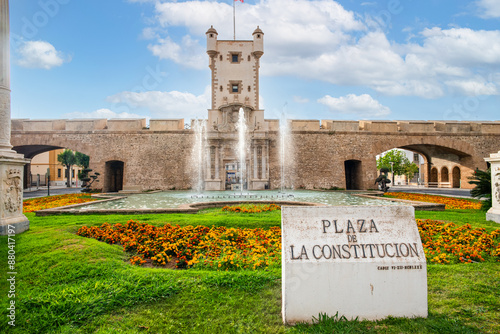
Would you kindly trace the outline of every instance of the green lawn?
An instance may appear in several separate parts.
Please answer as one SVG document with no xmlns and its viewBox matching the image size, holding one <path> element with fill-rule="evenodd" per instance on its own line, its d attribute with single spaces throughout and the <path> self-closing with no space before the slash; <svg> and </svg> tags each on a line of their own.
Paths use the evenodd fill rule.
<svg viewBox="0 0 500 334">
<path fill-rule="evenodd" d="M 316 325 L 283 326 L 281 319 L 281 272 L 277 270 L 246 270 L 235 272 L 225 272 L 147 268 L 130 265 L 127 261 L 130 255 L 123 252 L 121 247 L 74 235 L 80 226 L 99 225 L 103 223 L 125 223 L 130 219 L 156 225 L 165 224 L 248 227 L 266 228 L 280 225 L 280 211 L 255 214 L 223 213 L 213 208 L 194 215 L 177 214 L 163 215 L 108 215 L 36 217 L 27 213 L 31 223 L 30 230 L 16 237 L 16 267 L 17 271 L 16 294 L 16 327 L 6 330 L 6 298 L 1 298 L 1 322 L 0 331 L 16 333 L 333 333 L 500 333 L 500 262 L 447 265 L 428 265 L 429 315 L 427 319 L 390 319 L 374 322 L 345 321 L 340 317 L 324 318 Z M 458 224 L 468 224 L 492 230 L 500 226 L 485 221 L 483 212 L 469 210 L 447 210 L 443 212 L 417 212 L 416 217 L 452 221 Z M 0 295 L 6 297 L 8 288 L 6 278 L 0 281 Z M 7 254 L 7 237 L 1 237 L 0 254 Z M 2 255 L 2 268 L 7 268 L 7 255 Z"/>
</svg>

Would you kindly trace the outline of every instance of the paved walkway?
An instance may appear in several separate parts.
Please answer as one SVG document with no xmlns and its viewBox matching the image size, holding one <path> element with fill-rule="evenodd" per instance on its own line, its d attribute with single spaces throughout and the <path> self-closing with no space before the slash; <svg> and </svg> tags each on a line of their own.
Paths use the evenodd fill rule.
<svg viewBox="0 0 500 334">
<path fill-rule="evenodd" d="M 32 191 L 24 189 L 23 193 L 23 198 L 28 199 L 26 198 L 31 198 L 48 196 L 48 192 L 47 187 L 41 187 L 37 190 L 36 188 L 32 188 Z M 76 187 L 69 188 L 65 187 L 50 187 L 50 195 L 60 195 L 64 194 L 81 193 L 81 187 L 76 188 Z"/>
<path fill-rule="evenodd" d="M 393 186 L 395 187 L 390 187 L 389 191 L 398 192 L 418 193 L 427 194 L 439 195 L 455 197 L 462 197 L 471 198 L 470 189 L 445 188 L 428 188 L 412 186 Z"/>
</svg>

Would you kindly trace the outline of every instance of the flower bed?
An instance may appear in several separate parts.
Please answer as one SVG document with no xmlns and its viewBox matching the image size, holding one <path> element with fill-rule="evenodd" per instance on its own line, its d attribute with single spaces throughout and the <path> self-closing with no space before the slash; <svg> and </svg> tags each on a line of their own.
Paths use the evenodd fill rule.
<svg viewBox="0 0 500 334">
<path fill-rule="evenodd" d="M 60 195 L 27 199 L 23 203 L 23 211 L 24 213 L 47 209 L 64 206 L 83 203 L 97 200 L 86 194 L 66 194 L 64 195 Z"/>
<path fill-rule="evenodd" d="M 181 227 L 168 224 L 161 227 L 157 227 L 129 220 L 126 224 L 116 224 L 112 226 L 106 223 L 99 227 L 83 227 L 78 230 L 77 235 L 94 238 L 112 244 L 122 244 L 124 250 L 136 253 L 130 260 L 132 264 L 144 264 L 150 259 L 154 265 L 166 266 L 173 259 L 177 268 L 188 268 L 192 267 L 223 270 L 254 269 L 281 265 L 281 232 L 279 227 L 272 227 L 268 230 L 260 229 L 249 229 L 218 227 L 192 226 Z"/>
<path fill-rule="evenodd" d="M 445 204 L 447 209 L 481 209 L 481 204 L 482 203 L 466 199 L 447 197 L 434 195 L 422 194 L 409 193 L 397 192 L 386 192 L 385 196 L 393 198 L 415 201 L 428 202 L 434 203 Z"/>
<path fill-rule="evenodd" d="M 203 268 L 213 270 L 225 270 L 254 269 L 280 266 L 281 260 L 281 231 L 279 227 L 272 227 L 268 230 L 218 227 L 192 226 L 181 227 L 169 224 L 159 227 L 133 221 L 112 225 L 106 223 L 99 227 L 83 227 L 78 230 L 78 235 L 97 239 L 112 244 L 121 244 L 124 250 L 136 254 L 131 258 L 130 263 L 140 265 L 149 262 L 157 266 L 167 266 L 169 262 L 175 264 L 175 268 Z M 447 223 L 439 221 L 418 219 L 417 222 L 427 261 L 442 264 L 453 263 L 480 262 L 489 259 L 500 261 L 500 228 L 488 234 L 483 228 L 472 229 L 470 225 L 457 226 L 453 223 Z"/>
<path fill-rule="evenodd" d="M 255 213 L 259 213 L 263 212 L 281 210 L 280 206 L 276 204 L 265 205 L 253 204 L 250 204 L 246 205 L 224 206 L 221 211 L 230 212 Z"/>
<path fill-rule="evenodd" d="M 484 228 L 478 228 L 474 229 L 468 224 L 462 226 L 458 226 L 453 223 L 446 223 L 441 221 L 417 219 L 417 223 L 427 261 L 434 263 L 450 263 L 481 262 L 490 257 L 496 258 L 500 262 L 500 229 L 495 230 L 489 234 Z"/>
</svg>

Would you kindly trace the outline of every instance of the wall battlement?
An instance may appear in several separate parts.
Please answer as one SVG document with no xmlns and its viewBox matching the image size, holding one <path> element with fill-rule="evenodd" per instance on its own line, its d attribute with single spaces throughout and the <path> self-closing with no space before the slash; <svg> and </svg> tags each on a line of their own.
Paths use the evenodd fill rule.
<svg viewBox="0 0 500 334">
<path fill-rule="evenodd" d="M 351 132 L 403 133 L 463 133 L 486 134 L 500 134 L 500 121 L 480 121 L 476 122 L 466 121 L 374 121 L 362 120 L 358 121 L 340 120 L 290 120 L 292 131 L 302 131 Z M 38 131 L 49 132 L 53 131 L 78 132 L 101 131 L 105 130 L 122 132 L 133 131 L 184 131 L 184 119 L 150 119 L 150 125 L 146 128 L 146 119 L 73 119 L 67 120 L 63 119 L 49 120 L 12 119 L 12 131 L 21 131 L 34 132 Z M 279 120 L 265 119 L 266 129 L 270 131 L 279 131 Z"/>
</svg>

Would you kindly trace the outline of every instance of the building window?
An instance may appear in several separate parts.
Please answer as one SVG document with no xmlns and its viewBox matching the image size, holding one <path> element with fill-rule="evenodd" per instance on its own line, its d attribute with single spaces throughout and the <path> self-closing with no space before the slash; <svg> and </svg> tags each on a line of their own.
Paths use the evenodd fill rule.
<svg viewBox="0 0 500 334">
<path fill-rule="evenodd" d="M 252 91 L 251 90 L 251 86 L 249 84 L 248 88 L 248 92 Z"/>
<path fill-rule="evenodd" d="M 221 54 L 219 58 L 220 60 L 221 62 L 223 60 L 223 56 Z"/>
<path fill-rule="evenodd" d="M 220 88 L 220 92 L 223 92 L 223 86 L 221 84 Z"/>
<path fill-rule="evenodd" d="M 239 61 L 239 55 L 237 54 L 232 54 L 232 63 L 238 63 Z"/>
<path fill-rule="evenodd" d="M 58 174 L 58 178 L 61 178 L 61 169 L 58 169 L 58 173 L 56 174 Z"/>
<path fill-rule="evenodd" d="M 260 34 L 259 34 L 257 34 L 257 38 L 259 38 L 260 40 L 261 36 Z"/>
<path fill-rule="evenodd" d="M 213 38 L 214 35 L 212 34 L 208 35 L 211 37 L 209 38 Z"/>
<path fill-rule="evenodd" d="M 231 80 L 228 85 L 227 88 L 230 94 L 237 94 L 241 93 L 244 87 L 241 80 L 235 81 L 237 80 Z"/>
<path fill-rule="evenodd" d="M 414 162 L 418 162 L 419 160 L 419 154 L 418 153 L 414 153 Z"/>
<path fill-rule="evenodd" d="M 65 169 L 65 178 L 68 178 L 69 172 L 69 170 L 67 169 Z"/>
<path fill-rule="evenodd" d="M 75 176 L 75 171 L 76 170 L 72 169 L 72 178 L 76 177 Z"/>
<path fill-rule="evenodd" d="M 251 56 L 249 54 L 248 56 L 248 61 L 250 61 L 251 60 Z"/>
</svg>

